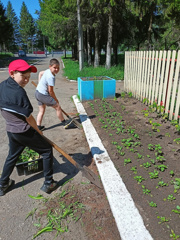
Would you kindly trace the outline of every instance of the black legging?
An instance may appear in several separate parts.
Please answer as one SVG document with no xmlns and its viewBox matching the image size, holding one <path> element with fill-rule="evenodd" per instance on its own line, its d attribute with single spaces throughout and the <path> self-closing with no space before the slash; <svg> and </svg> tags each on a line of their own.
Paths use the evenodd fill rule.
<svg viewBox="0 0 180 240">
<path fill-rule="evenodd" d="M 9 179 L 10 176 L 20 155 L 26 146 L 40 154 L 43 158 L 43 170 L 45 179 L 45 183 L 50 184 L 53 178 L 53 155 L 52 146 L 36 131 L 32 128 L 29 129 L 29 130 L 23 133 L 15 133 L 7 132 L 7 133 L 9 140 L 9 153 L 6 159 L 1 176 L 0 181 L 0 185 L 5 185 L 8 183 Z"/>
</svg>

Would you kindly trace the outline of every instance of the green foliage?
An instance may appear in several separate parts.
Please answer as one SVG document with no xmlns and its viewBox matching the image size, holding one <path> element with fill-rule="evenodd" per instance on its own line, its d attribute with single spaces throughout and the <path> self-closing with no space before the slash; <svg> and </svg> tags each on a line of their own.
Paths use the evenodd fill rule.
<svg viewBox="0 0 180 240">
<path fill-rule="evenodd" d="M 20 41 L 21 37 L 20 39 L 19 25 L 19 21 L 18 17 L 17 17 L 15 12 L 10 1 L 8 1 L 6 12 L 6 15 L 9 20 L 11 23 L 13 27 L 13 37 L 12 41 L 9 42 L 9 47 L 8 45 L 9 50 L 11 50 L 12 51 L 17 50 L 17 45 L 20 45 Z"/>
<path fill-rule="evenodd" d="M 22 41 L 25 47 L 25 49 L 31 46 L 32 45 L 31 38 L 32 40 L 34 33 L 35 35 L 35 28 L 34 21 L 30 13 L 29 12 L 27 7 L 23 1 L 20 14 L 19 29 L 21 35 Z"/>
<path fill-rule="evenodd" d="M 180 188 L 180 178 L 175 178 L 175 181 L 173 182 L 174 186 L 174 192 L 176 193 Z"/>
<path fill-rule="evenodd" d="M 103 76 L 107 76 L 117 80 L 125 78 L 124 77 L 124 66 L 122 65 L 114 66 L 109 69 L 104 68 L 104 66 L 102 66 L 95 68 L 93 66 L 89 66 L 88 68 L 87 64 L 82 70 L 83 71 L 79 71 L 79 63 L 71 58 L 67 58 L 63 57 L 63 61 L 65 66 L 64 71 L 64 75 L 68 77 L 69 79 L 73 80 L 77 80 L 78 77 L 84 77 Z"/>
<path fill-rule="evenodd" d="M 152 201 L 150 203 L 149 201 L 149 206 L 153 207 L 157 207 L 157 204 Z"/>
<path fill-rule="evenodd" d="M 9 19 L 7 17 L 5 13 L 5 9 L 0 1 L 0 46 L 3 46 L 3 44 L 8 46 L 13 40 L 13 26 Z"/>
<path fill-rule="evenodd" d="M 22 162 L 26 162 L 31 160 L 35 160 L 35 159 L 39 158 L 39 154 L 33 150 L 28 148 L 29 147 L 26 147 L 19 157 L 18 163 Z"/>
</svg>

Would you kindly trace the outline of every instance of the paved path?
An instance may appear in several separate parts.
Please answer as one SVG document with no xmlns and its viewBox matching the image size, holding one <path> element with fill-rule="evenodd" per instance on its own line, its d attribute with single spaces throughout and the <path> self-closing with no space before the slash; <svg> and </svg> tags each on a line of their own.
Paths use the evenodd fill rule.
<svg viewBox="0 0 180 240">
<path fill-rule="evenodd" d="M 33 234 L 38 230 L 33 225 L 33 221 L 30 217 L 25 221 L 26 216 L 34 207 L 34 203 L 31 198 L 28 197 L 28 194 L 36 196 L 41 193 L 40 188 L 44 180 L 42 173 L 26 176 L 18 176 L 15 168 L 10 178 L 15 180 L 16 183 L 13 189 L 4 196 L 0 198 L 0 240 L 31 239 Z M 46 126 L 46 129 L 43 134 L 54 142 L 81 164 L 89 165 L 92 161 L 88 144 L 83 131 L 78 129 L 65 130 L 60 123 L 53 108 L 47 108 L 42 124 Z M 61 71 L 56 77 L 56 82 L 55 91 L 62 107 L 68 113 L 74 112 L 75 114 L 77 111 L 73 101 L 71 97 L 77 94 L 77 82 L 70 82 L 64 77 L 62 76 Z M 81 182 L 82 180 L 82 173 L 77 171 L 78 170 L 54 149 L 54 160 L 55 168 L 54 178 L 62 184 L 70 178 L 74 177 L 74 181 Z M 2 170 L 3 164 L 8 152 L 8 141 L 5 129 L 5 122 L 0 113 L 0 116 L 0 162 L 0 173 Z M 36 118 L 38 111 L 37 103 L 34 96 L 35 88 L 30 82 L 26 87 L 26 91 L 34 108 L 33 116 Z M 42 58 L 35 64 L 39 71 L 44 70 L 48 67 L 51 56 L 46 58 Z M 4 80 L 8 77 L 8 69 L 0 69 L 0 82 Z M 30 81 L 33 80 L 37 83 L 38 73 L 32 73 Z M 117 83 L 117 93 L 121 92 L 123 88 L 123 83 Z M 39 236 L 38 239 L 44 239 L 44 236 Z M 53 57 L 58 57 L 59 55 Z"/>
<path fill-rule="evenodd" d="M 15 180 L 16 183 L 13 189 L 4 196 L 0 198 L 0 240 L 12 240 L 31 239 L 32 235 L 36 232 L 37 228 L 33 226 L 32 219 L 28 218 L 25 222 L 26 215 L 34 208 L 34 203 L 31 198 L 28 197 L 28 194 L 36 196 L 41 193 L 40 188 L 44 180 L 42 173 L 26 176 L 18 176 L 15 168 L 10 178 Z M 76 128 L 74 129 L 65 130 L 61 125 L 56 115 L 55 109 L 47 108 L 43 121 L 43 125 L 47 128 L 43 134 L 54 142 L 70 155 L 78 162 L 82 164 L 90 164 L 91 160 L 91 156 L 89 153 L 89 148 L 86 140 L 83 131 Z M 73 94 L 77 94 L 77 83 L 73 82 L 69 82 L 66 78 L 62 76 L 60 71 L 56 77 L 56 82 L 55 91 L 62 107 L 67 112 L 77 112 L 74 104 L 71 98 Z M 54 151 L 54 167 L 55 171 L 54 175 L 54 179 L 60 181 L 60 185 L 69 179 L 73 177 L 76 182 L 82 181 L 82 176 L 81 172 L 78 173 L 77 169 L 55 150 Z M 8 152 L 8 141 L 5 129 L 5 122 L 0 113 L 0 168 L 1 173 L 3 165 Z M 33 116 L 36 118 L 38 111 L 38 106 L 34 95 L 35 91 L 35 87 L 30 83 L 25 88 L 34 108 Z M 49 67 L 50 56 L 47 58 L 41 58 L 42 61 L 37 63 L 38 72 Z M 8 69 L 0 70 L 0 82 L 4 80 L 8 77 Z M 38 73 L 32 73 L 30 82 L 32 79 L 37 83 L 37 79 Z M 38 239 L 44 239 L 41 235 Z M 58 55 L 53 57 L 58 57 Z"/>
</svg>

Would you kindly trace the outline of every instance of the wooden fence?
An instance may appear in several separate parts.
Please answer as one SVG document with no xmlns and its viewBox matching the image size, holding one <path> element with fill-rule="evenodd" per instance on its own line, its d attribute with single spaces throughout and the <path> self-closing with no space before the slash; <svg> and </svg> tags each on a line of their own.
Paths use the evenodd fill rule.
<svg viewBox="0 0 180 240">
<path fill-rule="evenodd" d="M 145 102 L 149 105 L 155 103 L 159 106 L 163 106 L 165 113 L 169 115 L 169 119 L 180 120 L 180 56 L 180 49 L 178 52 L 174 51 L 135 51 L 125 52 L 125 66 L 124 87 L 126 92 L 132 92 L 133 96 L 141 101 Z"/>
</svg>

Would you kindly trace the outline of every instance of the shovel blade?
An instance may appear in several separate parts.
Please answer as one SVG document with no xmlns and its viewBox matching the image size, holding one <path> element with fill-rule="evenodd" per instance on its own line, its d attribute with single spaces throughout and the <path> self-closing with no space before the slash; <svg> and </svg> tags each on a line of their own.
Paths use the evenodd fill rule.
<svg viewBox="0 0 180 240">
<path fill-rule="evenodd" d="M 102 188 L 102 183 L 101 183 L 99 178 L 98 177 L 95 173 L 85 166 L 82 166 L 84 167 L 80 167 L 82 168 L 80 169 L 84 177 L 86 177 L 89 181 L 97 186 L 97 187 Z"/>
<path fill-rule="evenodd" d="M 75 126 L 77 126 L 78 129 L 82 129 L 82 125 L 75 119 L 72 118 L 72 121 Z"/>
</svg>

